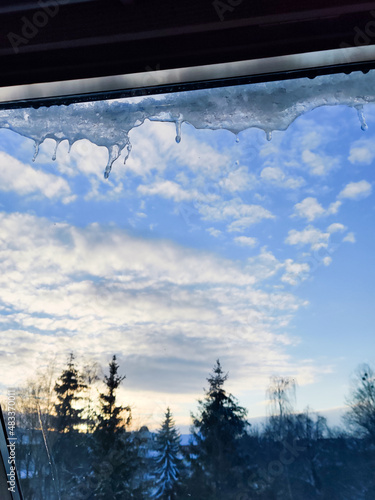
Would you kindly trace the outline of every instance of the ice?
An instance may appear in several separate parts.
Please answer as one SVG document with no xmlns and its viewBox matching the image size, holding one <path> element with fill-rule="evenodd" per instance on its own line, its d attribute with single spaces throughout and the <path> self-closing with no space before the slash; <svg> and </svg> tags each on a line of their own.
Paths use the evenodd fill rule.
<svg viewBox="0 0 375 500">
<path fill-rule="evenodd" d="M 272 139 L 272 131 L 284 131 L 299 116 L 321 106 L 347 105 L 356 109 L 363 130 L 368 129 L 362 109 L 365 104 L 375 102 L 375 71 L 371 71 L 366 74 L 355 72 L 349 75 L 342 74 L 319 76 L 312 80 L 307 78 L 192 91 L 179 93 L 166 94 L 162 99 L 147 97 L 135 100 L 129 99 L 80 103 L 76 104 L 24 109 L 0 110 L 0 127 L 10 129 L 35 141 L 35 159 L 38 153 L 39 146 L 47 137 L 56 140 L 56 148 L 61 141 L 67 140 L 70 146 L 80 139 L 87 139 L 96 144 L 107 148 L 109 155 L 104 176 L 108 178 L 113 164 L 126 147 L 128 156 L 131 149 L 129 134 L 131 130 L 143 124 L 146 119 L 154 121 L 175 123 L 176 129 L 175 139 L 178 144 L 181 140 L 181 124 L 186 122 L 198 129 L 226 129 L 236 135 L 248 128 L 255 127 L 264 131 L 267 140 Z"/>
<path fill-rule="evenodd" d="M 361 129 L 364 131 L 368 130 L 368 126 L 366 122 L 363 110 L 363 106 L 358 106 L 357 109 L 358 117 L 361 125 Z"/>
</svg>

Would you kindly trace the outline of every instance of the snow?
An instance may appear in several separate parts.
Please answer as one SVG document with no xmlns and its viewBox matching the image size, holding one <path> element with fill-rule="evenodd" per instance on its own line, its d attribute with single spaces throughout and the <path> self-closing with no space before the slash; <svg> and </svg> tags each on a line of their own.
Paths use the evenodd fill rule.
<svg viewBox="0 0 375 500">
<path fill-rule="evenodd" d="M 126 159 L 132 150 L 129 135 L 132 129 L 141 125 L 146 119 L 162 122 L 174 122 L 176 126 L 176 143 L 181 141 L 181 124 L 186 121 L 198 129 L 226 129 L 236 134 L 248 128 L 254 127 L 264 130 L 266 140 L 272 140 L 272 131 L 285 130 L 299 116 L 320 106 L 346 105 L 357 109 L 360 125 L 363 130 L 367 129 L 362 105 L 375 102 L 375 70 L 366 74 L 355 72 L 349 75 L 342 74 L 319 76 L 312 80 L 307 78 L 210 89 L 205 89 L 165 95 L 162 99 L 158 98 L 129 99 L 81 103 L 57 106 L 11 110 L 0 110 L 0 127 L 10 129 L 35 141 L 35 150 L 34 161 L 38 153 L 39 146 L 47 137 L 56 140 L 56 150 L 61 142 L 67 140 L 70 146 L 79 139 L 87 139 L 99 146 L 105 146 L 108 150 L 108 160 L 104 175 L 108 179 L 113 163 L 126 147 Z M 56 151 L 51 158 L 56 159 Z"/>
</svg>

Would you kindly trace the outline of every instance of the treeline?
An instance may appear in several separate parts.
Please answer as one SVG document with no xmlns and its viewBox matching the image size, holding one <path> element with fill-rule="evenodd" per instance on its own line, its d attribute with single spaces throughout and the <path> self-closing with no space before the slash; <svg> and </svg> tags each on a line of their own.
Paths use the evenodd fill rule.
<svg viewBox="0 0 375 500">
<path fill-rule="evenodd" d="M 227 377 L 218 360 L 208 379 L 208 386 L 192 419 L 190 442 L 183 445 L 169 407 L 157 432 L 151 432 L 145 427 L 131 431 L 132 416 L 131 407 L 119 405 L 117 393 L 125 377 L 119 373 L 119 366 L 114 355 L 102 382 L 102 391 L 94 395 L 93 387 L 99 379 L 99 370 L 95 363 L 78 370 L 72 353 L 63 371 L 55 382 L 51 371 L 18 391 L 17 434 L 17 464 L 25 500 L 67 500 L 71 499 L 142 500 L 150 499 L 173 500 L 311 500 L 315 499 L 340 500 L 373 500 L 375 489 L 375 376 L 370 366 L 363 366 L 358 369 L 356 383 L 348 400 L 348 411 L 345 417 L 346 431 L 329 429 L 324 417 L 308 412 L 296 413 L 293 406 L 296 381 L 286 377 L 272 377 L 268 393 L 271 411 L 266 423 L 256 430 L 247 421 L 247 410 L 224 388 Z"/>
</svg>

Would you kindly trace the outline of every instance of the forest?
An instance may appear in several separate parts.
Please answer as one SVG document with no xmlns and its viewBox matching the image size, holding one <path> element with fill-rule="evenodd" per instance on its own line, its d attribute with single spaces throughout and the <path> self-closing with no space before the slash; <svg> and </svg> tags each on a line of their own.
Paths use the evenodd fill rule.
<svg viewBox="0 0 375 500">
<path fill-rule="evenodd" d="M 25 500 L 88 500 L 92 499 L 135 500 L 311 500 L 315 499 L 344 500 L 373 500 L 375 488 L 375 374 L 372 366 L 364 365 L 357 368 L 355 384 L 347 399 L 347 408 L 342 427 L 330 429 L 325 418 L 308 410 L 301 413 L 294 410 L 296 381 L 290 377 L 273 376 L 266 393 L 271 408 L 264 424 L 258 427 L 249 424 L 247 410 L 224 388 L 228 377 L 218 359 L 207 379 L 207 386 L 195 412 L 191 417 L 190 440 L 184 443 L 175 424 L 171 408 L 166 408 L 158 430 L 151 431 L 145 426 L 135 430 L 132 424 L 132 407 L 119 404 L 118 391 L 125 378 L 114 354 L 103 378 L 99 382 L 98 365 L 94 363 L 79 369 L 74 354 L 70 355 L 57 381 L 48 371 L 16 390 L 17 412 L 17 467 Z M 101 392 L 95 395 L 92 386 L 101 381 Z"/>
</svg>

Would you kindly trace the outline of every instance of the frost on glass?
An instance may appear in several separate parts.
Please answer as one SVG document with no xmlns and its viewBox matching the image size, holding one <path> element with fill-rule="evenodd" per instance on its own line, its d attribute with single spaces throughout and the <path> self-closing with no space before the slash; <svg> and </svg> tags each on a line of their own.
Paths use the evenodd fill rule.
<svg viewBox="0 0 375 500">
<path fill-rule="evenodd" d="M 107 147 L 109 155 L 104 175 L 108 179 L 113 163 L 125 148 L 127 149 L 126 159 L 132 150 L 129 134 L 132 129 L 141 125 L 146 119 L 163 122 L 174 122 L 176 126 L 176 143 L 181 142 L 181 123 L 186 122 L 198 129 L 225 129 L 237 134 L 246 129 L 254 127 L 264 130 L 267 140 L 272 140 L 272 131 L 285 131 L 297 117 L 320 106 L 347 105 L 357 110 L 361 128 L 366 131 L 367 127 L 363 111 L 363 104 L 375 102 L 375 72 L 364 74 L 357 72 L 347 75 L 342 74 L 321 76 L 312 80 L 308 78 L 201 90 L 165 95 L 162 99 L 146 98 L 139 100 L 126 99 L 56 106 L 14 110 L 0 110 L 0 127 L 10 129 L 35 141 L 35 160 L 41 143 L 48 138 L 56 140 L 56 148 L 52 159 L 56 159 L 56 150 L 62 141 L 67 140 L 70 146 L 78 140 L 87 139 L 97 145 Z"/>
</svg>

